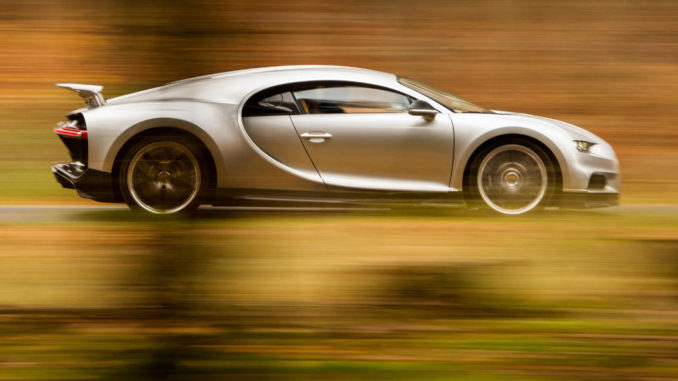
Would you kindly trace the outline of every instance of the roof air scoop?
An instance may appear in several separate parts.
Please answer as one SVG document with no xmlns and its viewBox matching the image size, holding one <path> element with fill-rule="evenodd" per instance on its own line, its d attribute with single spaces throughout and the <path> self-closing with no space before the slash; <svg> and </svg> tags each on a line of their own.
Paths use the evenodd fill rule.
<svg viewBox="0 0 678 381">
<path fill-rule="evenodd" d="M 103 86 L 93 85 L 80 84 L 64 83 L 56 84 L 59 87 L 71 90 L 77 93 L 82 98 L 83 98 L 86 104 L 89 109 L 95 108 L 105 104 L 105 101 L 101 93 Z"/>
</svg>

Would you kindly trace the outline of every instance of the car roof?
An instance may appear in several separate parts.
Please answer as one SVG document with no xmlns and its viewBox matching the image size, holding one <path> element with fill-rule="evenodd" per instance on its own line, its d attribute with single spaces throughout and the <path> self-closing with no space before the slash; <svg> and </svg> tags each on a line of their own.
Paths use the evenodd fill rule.
<svg viewBox="0 0 678 381">
<path fill-rule="evenodd" d="M 343 72 L 347 73 L 366 72 L 385 74 L 378 71 L 356 67 L 332 65 L 286 65 L 284 66 L 275 66 L 246 69 L 218 73 L 180 80 L 168 83 L 168 85 L 185 83 L 195 81 L 226 78 L 256 74 L 262 74 L 278 72 L 292 72 L 297 71 L 306 73 L 317 72 L 315 73 L 332 72 Z"/>
<path fill-rule="evenodd" d="M 317 65 L 296 65 L 292 66 L 283 66 L 265 67 L 233 71 L 207 75 L 172 82 L 162 86 L 110 99 L 108 103 L 121 103 L 167 99 L 189 98 L 228 103 L 238 102 L 252 92 L 284 83 L 327 80 L 338 81 L 352 81 L 386 85 L 395 82 L 397 77 L 393 74 L 367 69 L 343 66 Z"/>
</svg>

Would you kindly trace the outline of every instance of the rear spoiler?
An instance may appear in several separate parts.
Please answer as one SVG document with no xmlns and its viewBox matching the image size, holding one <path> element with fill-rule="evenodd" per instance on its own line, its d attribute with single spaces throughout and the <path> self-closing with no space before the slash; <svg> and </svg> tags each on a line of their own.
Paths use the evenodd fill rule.
<svg viewBox="0 0 678 381">
<path fill-rule="evenodd" d="M 61 84 L 56 84 L 56 86 L 74 91 L 82 98 L 85 100 L 87 107 L 91 109 L 104 105 L 105 101 L 101 93 L 103 86 L 93 85 L 80 84 L 64 83 L 59 83 Z"/>
</svg>

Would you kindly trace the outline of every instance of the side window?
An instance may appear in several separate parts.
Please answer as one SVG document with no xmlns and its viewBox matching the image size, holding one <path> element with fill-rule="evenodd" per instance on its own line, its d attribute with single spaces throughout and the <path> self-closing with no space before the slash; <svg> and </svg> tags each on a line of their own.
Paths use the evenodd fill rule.
<svg viewBox="0 0 678 381">
<path fill-rule="evenodd" d="M 354 113 L 392 113 L 407 112 L 412 98 L 402 94 L 382 89 L 352 85 L 330 85 L 326 86 L 320 86 L 310 89 L 295 91 L 294 95 L 305 112 L 311 114 Z"/>
<path fill-rule="evenodd" d="M 291 93 L 289 92 L 284 92 L 282 93 L 271 94 L 269 93 L 257 94 L 248 100 L 243 109 L 243 117 L 281 115 L 289 115 L 300 114 L 296 103 Z"/>
</svg>

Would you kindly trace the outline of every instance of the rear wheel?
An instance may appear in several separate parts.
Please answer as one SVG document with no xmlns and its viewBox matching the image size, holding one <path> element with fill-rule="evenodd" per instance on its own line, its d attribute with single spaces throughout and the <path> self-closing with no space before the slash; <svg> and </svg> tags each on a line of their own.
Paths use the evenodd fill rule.
<svg viewBox="0 0 678 381">
<path fill-rule="evenodd" d="M 541 147 L 528 141 L 516 140 L 493 145 L 484 149 L 475 159 L 471 166 L 469 183 L 471 196 L 474 203 L 491 209 L 498 213 L 514 215 L 526 213 L 543 206 L 551 197 L 555 188 L 555 176 L 554 167 L 549 157 Z"/>
<path fill-rule="evenodd" d="M 202 156 L 197 144 L 184 137 L 174 136 L 149 136 L 139 141 L 127 151 L 122 163 L 119 177 L 121 192 L 127 204 L 133 209 L 139 209 L 156 214 L 169 214 L 194 210 L 199 206 L 203 190 L 207 188 L 207 170 L 203 164 Z"/>
</svg>

